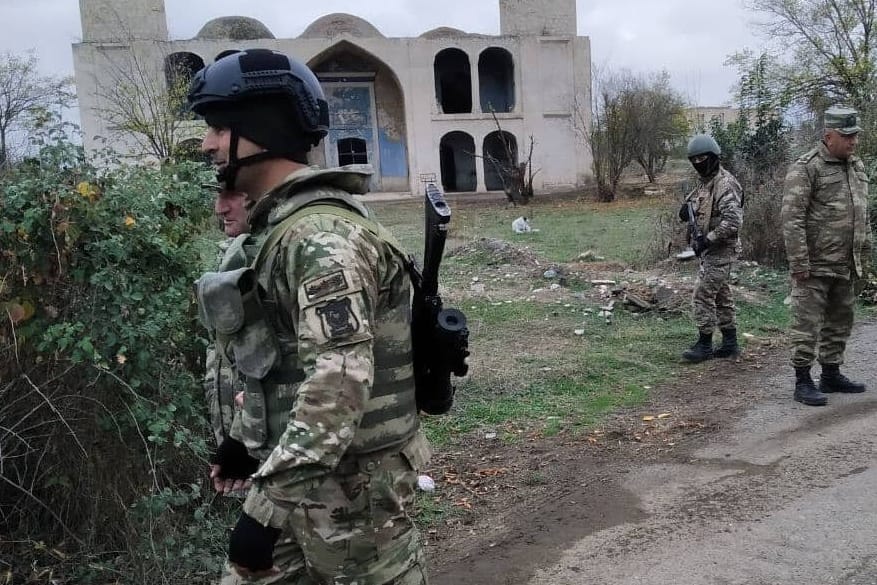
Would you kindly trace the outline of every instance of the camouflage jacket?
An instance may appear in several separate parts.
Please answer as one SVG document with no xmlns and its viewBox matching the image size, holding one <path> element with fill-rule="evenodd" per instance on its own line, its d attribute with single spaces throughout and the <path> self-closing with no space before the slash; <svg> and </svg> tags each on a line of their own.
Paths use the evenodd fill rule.
<svg viewBox="0 0 877 585">
<path fill-rule="evenodd" d="M 814 275 L 849 279 L 852 273 L 861 277 L 869 260 L 872 240 L 867 207 L 868 180 L 862 160 L 854 156 L 845 161 L 833 157 L 824 144 L 820 144 L 790 166 L 785 180 L 782 209 L 783 232 L 790 271 L 794 273 L 808 272 Z"/>
<path fill-rule="evenodd" d="M 206 353 L 203 386 L 211 427 L 218 446 L 231 432 L 236 421 L 235 394 L 245 389 L 237 378 L 229 361 L 222 353 L 216 351 L 215 343 L 212 339 Z M 246 259 L 241 257 L 238 243 L 243 241 L 244 237 L 226 239 L 219 246 L 220 252 L 217 264 L 220 271 L 241 267 L 246 264 Z"/>
<path fill-rule="evenodd" d="M 416 469 L 425 464 L 429 453 L 419 434 L 418 412 L 415 406 L 410 321 L 411 284 L 404 260 L 392 246 L 360 225 L 336 215 L 321 212 L 295 221 L 256 269 L 265 320 L 279 349 L 261 376 L 243 375 L 247 385 L 240 427 L 231 436 L 243 442 L 263 463 L 253 478 L 258 489 L 294 502 L 310 480 L 332 472 L 350 454 L 368 454 L 375 449 L 399 451 L 417 435 Z M 345 199 L 349 206 L 368 213 L 348 192 L 363 192 L 369 176 L 335 170 L 302 169 L 250 207 L 251 233 L 242 247 L 251 266 L 273 228 L 311 202 L 326 198 Z M 256 361 L 270 353 L 261 338 L 245 335 L 239 340 Z M 241 347 L 220 346 L 242 375 L 253 365 L 242 363 Z"/>
<path fill-rule="evenodd" d="M 739 234 L 743 219 L 742 199 L 743 195 L 742 188 L 734 176 L 721 166 L 716 175 L 707 181 L 700 181 L 699 186 L 690 193 L 685 201 L 692 201 L 699 226 L 711 244 L 704 254 L 704 260 L 729 259 L 739 254 L 741 250 Z"/>
</svg>

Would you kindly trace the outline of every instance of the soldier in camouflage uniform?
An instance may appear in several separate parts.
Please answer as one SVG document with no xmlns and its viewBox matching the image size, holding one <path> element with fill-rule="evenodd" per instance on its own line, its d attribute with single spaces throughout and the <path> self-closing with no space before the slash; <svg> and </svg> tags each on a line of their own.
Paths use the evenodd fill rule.
<svg viewBox="0 0 877 585">
<path fill-rule="evenodd" d="M 734 176 L 722 167 L 719 160 L 721 150 L 714 139 L 707 135 L 697 135 L 688 143 L 688 157 L 699 176 L 699 186 L 688 195 L 679 212 L 680 221 L 689 222 L 689 202 L 692 206 L 701 235 L 698 239 L 692 234 L 691 246 L 701 262 L 692 300 L 694 319 L 699 332 L 698 341 L 681 355 L 688 362 L 697 363 L 713 357 L 736 357 L 740 352 L 737 337 L 734 303 L 730 288 L 730 272 L 741 250 L 738 234 L 743 220 L 743 191 Z M 722 345 L 713 349 L 713 333 L 717 325 L 722 333 Z"/>
<path fill-rule="evenodd" d="M 204 386 L 206 402 L 215 439 L 218 447 L 230 433 L 235 420 L 235 396 L 245 388 L 238 382 L 230 365 L 221 353 L 216 352 L 215 344 L 211 343 L 206 351 Z M 220 244 L 220 253 L 217 264 L 219 272 L 242 267 L 247 261 L 234 254 L 229 254 L 229 250 L 237 249 L 235 239 L 248 232 L 246 198 L 244 193 L 225 189 L 217 184 L 206 187 L 216 191 L 214 209 L 222 230 L 229 239 Z M 228 494 L 242 489 L 246 486 L 244 480 L 221 481 L 219 477 L 214 477 L 216 491 Z"/>
<path fill-rule="evenodd" d="M 823 141 L 791 165 L 785 180 L 782 212 L 783 232 L 792 281 L 792 327 L 789 335 L 794 350 L 791 361 L 796 373 L 794 399 L 807 405 L 819 406 L 827 403 L 826 392 L 856 393 L 865 391 L 865 385 L 852 381 L 839 371 L 853 323 L 855 279 L 864 277 L 870 257 L 872 240 L 867 206 L 868 180 L 862 161 L 854 155 L 860 130 L 856 110 L 834 106 L 825 111 Z M 809 371 L 815 358 L 822 366 L 819 389 L 815 385 Z"/>
<path fill-rule="evenodd" d="M 197 285 L 203 321 L 216 335 L 218 350 L 229 359 L 246 387 L 239 425 L 216 451 L 219 478 L 251 477 L 253 484 L 229 541 L 229 563 L 247 582 L 300 584 L 415 585 L 427 583 L 422 546 L 410 516 L 418 472 L 427 462 L 430 449 L 420 431 L 415 399 L 410 324 L 411 292 L 405 257 L 397 245 L 351 194 L 366 192 L 371 172 L 342 169 L 318 170 L 306 166 L 306 153 L 328 133 L 328 107 L 318 81 L 307 67 L 275 51 L 252 49 L 224 57 L 200 71 L 191 82 L 189 104 L 209 125 L 201 149 L 212 157 L 221 183 L 248 193 L 250 235 L 238 244 L 248 263 L 241 269 L 204 274 Z"/>
</svg>

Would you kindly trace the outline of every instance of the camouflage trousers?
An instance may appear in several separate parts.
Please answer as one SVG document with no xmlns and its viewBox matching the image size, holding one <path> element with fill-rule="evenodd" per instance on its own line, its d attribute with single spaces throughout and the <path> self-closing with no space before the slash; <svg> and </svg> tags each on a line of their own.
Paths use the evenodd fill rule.
<svg viewBox="0 0 877 585">
<path fill-rule="evenodd" d="M 404 454 L 397 452 L 376 458 L 368 457 L 340 466 L 338 472 L 286 488 L 251 489 L 244 510 L 260 522 L 281 528 L 281 535 L 275 549 L 275 567 L 281 572 L 268 578 L 244 580 L 230 568 L 220 585 L 267 584 L 300 585 L 427 585 L 424 555 L 419 534 L 408 513 L 413 509 L 417 473 Z"/>
<path fill-rule="evenodd" d="M 805 280 L 792 282 L 792 325 L 789 336 L 793 351 L 791 361 L 793 367 L 809 367 L 817 357 L 820 364 L 838 365 L 842 364 L 847 341 L 850 335 L 854 319 L 854 282 L 847 279 L 817 276 L 812 276 Z"/>
<path fill-rule="evenodd" d="M 701 333 L 711 334 L 717 325 L 720 329 L 736 327 L 736 311 L 730 287 L 730 276 L 734 261 L 733 257 L 713 258 L 707 256 L 701 260 L 698 276 L 695 284 L 692 301 L 694 321 Z"/>
</svg>

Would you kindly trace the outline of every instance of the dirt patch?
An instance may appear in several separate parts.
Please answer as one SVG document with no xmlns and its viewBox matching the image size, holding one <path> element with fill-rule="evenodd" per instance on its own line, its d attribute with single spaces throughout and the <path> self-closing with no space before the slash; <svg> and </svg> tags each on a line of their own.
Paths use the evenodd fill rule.
<svg viewBox="0 0 877 585">
<path fill-rule="evenodd" d="M 773 349 L 755 344 L 737 361 L 716 360 L 691 369 L 685 380 L 653 389 L 647 405 L 619 412 L 595 429 L 561 428 L 556 436 L 546 438 L 533 429 L 509 427 L 466 437 L 465 444 L 447 446 L 434 460 L 430 474 L 436 478 L 444 501 L 453 513 L 427 534 L 431 582 L 440 585 L 471 583 L 481 585 L 525 584 L 537 566 L 545 566 L 560 555 L 570 543 L 605 528 L 642 519 L 641 504 L 621 487 L 626 474 L 645 463 L 686 461 L 695 448 L 742 413 L 764 390 L 760 383 L 764 370 L 780 366 L 786 356 Z M 512 443 L 501 441 L 501 437 L 520 437 Z"/>
</svg>

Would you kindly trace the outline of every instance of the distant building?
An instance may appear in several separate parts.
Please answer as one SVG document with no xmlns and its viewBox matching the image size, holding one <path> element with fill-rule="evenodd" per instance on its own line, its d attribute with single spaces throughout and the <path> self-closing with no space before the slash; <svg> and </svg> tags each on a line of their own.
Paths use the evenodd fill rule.
<svg viewBox="0 0 877 585">
<path fill-rule="evenodd" d="M 526 157 L 531 135 L 535 141 L 533 162 L 536 190 L 559 190 L 582 186 L 590 177 L 590 154 L 573 126 L 578 120 L 589 126 L 591 62 L 589 38 L 576 35 L 576 0 L 499 0 L 501 31 L 499 36 L 472 34 L 442 26 L 413 38 L 388 38 L 366 20 L 347 14 L 332 14 L 313 21 L 297 39 L 276 39 L 265 25 L 249 17 L 225 17 L 207 22 L 193 40 L 169 40 L 164 0 L 80 0 L 83 40 L 73 46 L 75 76 L 86 148 L 95 148 L 106 143 L 116 149 L 131 152 L 130 143 L 101 116 L 102 87 L 113 82 L 101 64 L 107 58 L 146 57 L 158 78 L 179 79 L 180 71 L 187 77 L 229 51 L 257 47 L 276 49 L 306 62 L 317 73 L 330 103 L 331 125 L 329 136 L 312 153 L 313 162 L 329 166 L 369 162 L 375 170 L 373 191 L 417 191 L 425 179 L 439 180 L 447 191 L 484 191 L 502 189 L 500 178 L 488 156 L 503 157 L 508 144 L 516 158 Z M 201 122 L 192 122 L 192 136 L 199 136 Z M 503 127 L 500 134 L 491 111 Z"/>
<path fill-rule="evenodd" d="M 720 107 L 698 106 L 686 109 L 686 114 L 692 134 L 694 134 L 709 130 L 713 120 L 718 120 L 724 128 L 738 120 L 740 112 L 739 108 L 719 106 Z"/>
</svg>

